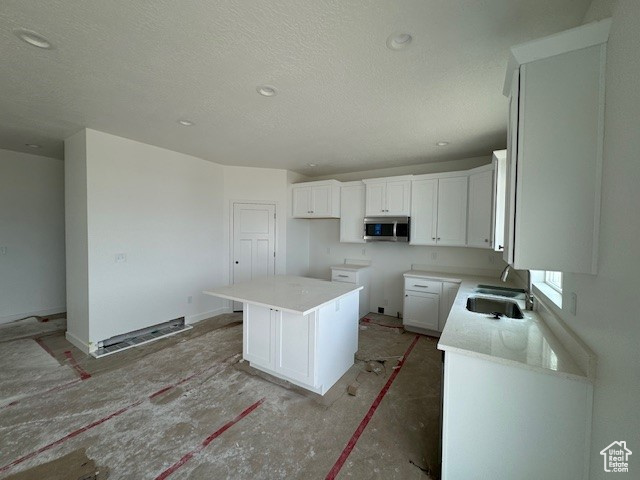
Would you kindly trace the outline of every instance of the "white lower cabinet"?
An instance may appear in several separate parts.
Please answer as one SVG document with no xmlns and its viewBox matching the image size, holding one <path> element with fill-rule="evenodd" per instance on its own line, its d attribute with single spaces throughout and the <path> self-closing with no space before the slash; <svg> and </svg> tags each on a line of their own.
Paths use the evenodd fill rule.
<svg viewBox="0 0 640 480">
<path fill-rule="evenodd" d="M 349 283 L 364 287 L 360 290 L 359 301 L 359 317 L 361 318 L 367 315 L 370 311 L 369 305 L 370 301 L 370 277 L 369 268 L 365 266 L 357 268 L 339 265 L 331 267 L 331 281 L 345 283 Z"/>
<path fill-rule="evenodd" d="M 403 323 L 407 325 L 432 330 L 438 330 L 439 314 L 439 309 L 440 295 L 437 293 L 431 293 L 411 291 L 405 291 L 405 297 L 403 319 Z"/>
<path fill-rule="evenodd" d="M 405 277 L 404 286 L 403 324 L 409 331 L 413 328 L 435 332 L 442 332 L 458 291 L 459 283 L 436 279 L 432 277 L 424 278 L 411 276 Z"/>
<path fill-rule="evenodd" d="M 444 365 L 442 457 L 442 480 L 489 478 L 493 480 L 548 479 L 581 480 L 589 478 L 589 448 L 593 393 L 593 386 L 585 381 L 563 377 L 449 351 L 445 351 Z M 497 344 L 509 345 L 510 336 L 494 339 Z"/>
</svg>

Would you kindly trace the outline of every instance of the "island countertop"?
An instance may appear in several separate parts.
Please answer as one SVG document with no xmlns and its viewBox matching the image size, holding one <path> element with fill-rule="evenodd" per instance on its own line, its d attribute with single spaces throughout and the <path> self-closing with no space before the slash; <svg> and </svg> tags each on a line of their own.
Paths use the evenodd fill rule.
<svg viewBox="0 0 640 480">
<path fill-rule="evenodd" d="M 364 287 L 353 284 L 327 281 L 303 277 L 284 275 L 275 275 L 237 284 L 206 290 L 202 293 L 243 303 L 250 303 L 296 314 L 305 315 L 325 305 L 351 293 L 360 290 Z"/>
</svg>

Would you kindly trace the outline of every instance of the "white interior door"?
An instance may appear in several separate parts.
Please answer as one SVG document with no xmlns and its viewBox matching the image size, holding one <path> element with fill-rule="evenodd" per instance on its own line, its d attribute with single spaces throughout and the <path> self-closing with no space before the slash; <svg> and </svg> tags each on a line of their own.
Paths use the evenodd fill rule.
<svg viewBox="0 0 640 480">
<path fill-rule="evenodd" d="M 233 209 L 233 284 L 275 274 L 275 204 L 253 204 L 235 203 Z M 234 302 L 233 311 L 242 311 L 242 303 Z"/>
</svg>

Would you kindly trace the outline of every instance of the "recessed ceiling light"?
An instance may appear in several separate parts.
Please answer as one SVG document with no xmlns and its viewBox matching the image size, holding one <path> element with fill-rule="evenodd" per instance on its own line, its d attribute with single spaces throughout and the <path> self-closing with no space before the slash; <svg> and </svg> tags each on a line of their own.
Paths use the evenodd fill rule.
<svg viewBox="0 0 640 480">
<path fill-rule="evenodd" d="M 256 90 L 259 94 L 263 96 L 270 97 L 277 95 L 277 91 L 274 87 L 267 85 L 259 85 Z"/>
<path fill-rule="evenodd" d="M 313 163 L 308 163 L 308 166 L 311 167 L 317 167 L 317 164 Z"/>
<path fill-rule="evenodd" d="M 183 119 L 179 120 L 176 122 L 183 126 L 193 126 L 194 124 L 194 122 L 188 120 Z"/>
<path fill-rule="evenodd" d="M 30 30 L 24 29 L 17 29 L 13 31 L 16 36 L 25 42 L 33 46 L 43 49 L 52 49 L 53 47 L 50 41 L 41 35 L 36 32 Z"/>
<path fill-rule="evenodd" d="M 41 145 L 35 144 L 25 144 L 26 146 L 30 148 L 37 149 L 41 148 Z"/>
<path fill-rule="evenodd" d="M 438 146 L 448 146 L 449 144 L 449 142 L 445 141 L 439 141 L 435 144 Z"/>
<path fill-rule="evenodd" d="M 405 48 L 410 44 L 412 40 L 412 35 L 405 33 L 397 33 L 389 36 L 387 40 L 387 48 L 394 50 L 399 50 Z"/>
</svg>

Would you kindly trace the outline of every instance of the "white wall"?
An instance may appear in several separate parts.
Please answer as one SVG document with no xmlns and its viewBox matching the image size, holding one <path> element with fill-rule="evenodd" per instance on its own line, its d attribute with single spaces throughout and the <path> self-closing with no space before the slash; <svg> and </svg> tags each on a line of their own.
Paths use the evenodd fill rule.
<svg viewBox="0 0 640 480">
<path fill-rule="evenodd" d="M 65 178 L 64 199 L 65 203 L 66 275 L 67 329 L 67 338 L 77 346 L 87 345 L 89 340 L 88 246 L 87 207 L 87 173 L 86 150 L 86 131 L 83 130 L 65 140 L 65 149 L 64 172 Z"/>
<path fill-rule="evenodd" d="M 292 197 L 291 184 L 302 182 L 310 180 L 309 178 L 297 173 L 287 171 L 287 210 L 286 214 L 287 220 L 287 266 L 286 273 L 290 275 L 305 276 L 309 275 L 309 242 L 310 220 L 292 218 Z"/>
<path fill-rule="evenodd" d="M 183 316 L 189 321 L 196 321 L 220 313 L 225 305 L 222 301 L 201 293 L 205 288 L 225 284 L 226 270 L 221 253 L 224 249 L 223 204 L 223 168 L 219 165 L 186 155 L 92 130 L 86 130 L 86 168 L 88 235 L 88 333 L 81 330 L 74 331 L 75 321 L 87 325 L 83 318 L 71 319 L 69 331 L 83 342 L 93 342 Z M 126 254 L 126 262 L 116 263 L 115 258 L 118 253 Z M 70 293 L 70 297 L 85 294 L 82 290 Z M 188 296 L 193 296 L 192 303 L 188 303 Z"/>
<path fill-rule="evenodd" d="M 591 479 L 610 478 L 603 470 L 602 458 L 598 452 L 615 440 L 625 440 L 632 451 L 629 475 L 615 474 L 616 478 L 638 478 L 640 473 L 640 417 L 638 410 L 640 403 L 640 326 L 638 302 L 640 262 L 638 243 L 640 236 L 640 216 L 637 211 L 640 200 L 640 87 L 640 2 L 636 0 L 620 0 L 614 8 L 615 2 L 595 0 L 585 20 L 589 21 L 608 16 L 613 11 L 613 22 L 607 49 L 605 129 L 599 259 L 599 267 L 597 276 L 568 274 L 564 276 L 564 311 L 560 314 L 567 324 L 583 339 L 598 356 L 597 378 L 595 383 L 591 454 Z M 573 291 L 577 294 L 577 313 L 574 317 L 568 310 L 569 296 Z"/>
<path fill-rule="evenodd" d="M 64 235 L 64 175 L 63 162 L 56 159 L 5 150 L 0 150 L 0 324 L 31 315 L 44 315 L 65 312 L 65 258 Z"/>
<path fill-rule="evenodd" d="M 428 163 L 412 165 L 360 171 L 331 175 L 315 176 L 308 180 L 334 179 L 345 182 L 364 179 L 404 175 L 415 175 L 433 173 L 439 173 L 463 170 L 467 170 L 491 163 L 492 159 L 491 155 L 487 156 L 473 157 L 450 161 Z"/>
</svg>

